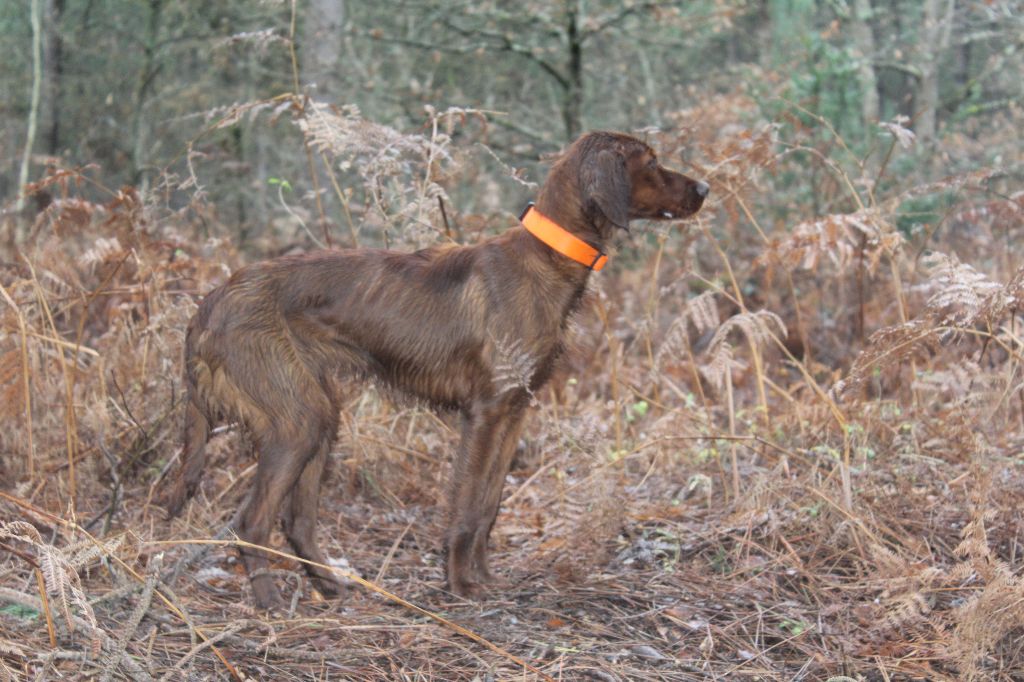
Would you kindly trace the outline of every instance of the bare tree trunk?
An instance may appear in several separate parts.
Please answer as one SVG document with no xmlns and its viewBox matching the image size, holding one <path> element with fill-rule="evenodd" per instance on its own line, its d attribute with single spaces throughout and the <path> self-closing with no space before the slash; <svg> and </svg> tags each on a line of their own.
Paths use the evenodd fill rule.
<svg viewBox="0 0 1024 682">
<path fill-rule="evenodd" d="M 854 0 L 853 7 L 853 15 L 851 21 L 851 34 L 859 57 L 858 76 L 861 92 L 862 122 L 866 131 L 879 120 L 880 114 L 879 98 L 874 64 L 875 52 L 875 44 L 870 21 L 873 11 L 871 0 Z"/>
<path fill-rule="evenodd" d="M 42 76 L 42 53 L 41 0 L 31 0 L 30 11 L 30 20 L 32 31 L 32 60 L 33 74 L 29 114 L 27 126 L 26 142 L 19 172 L 18 189 L 18 197 L 15 208 L 19 213 L 24 207 L 26 198 L 24 194 L 24 187 L 28 182 L 30 162 L 36 135 L 40 100 Z"/>
<path fill-rule="evenodd" d="M 139 73 L 133 98 L 132 129 L 132 173 L 133 183 L 141 185 L 141 189 L 145 190 L 148 179 L 144 177 L 142 170 L 146 160 L 144 147 L 146 128 L 144 120 L 144 111 L 155 79 L 162 66 L 157 60 L 158 44 L 163 0 L 149 0 L 149 13 L 146 37 L 145 35 L 143 64 Z"/>
<path fill-rule="evenodd" d="M 579 7 L 576 0 L 569 0 L 567 14 L 566 34 L 569 59 L 567 77 L 564 90 L 563 111 L 563 119 L 567 140 L 574 140 L 582 128 L 583 69 L 582 64 L 582 39 L 579 29 Z"/>
<path fill-rule="evenodd" d="M 62 84 L 62 74 L 64 66 L 64 47 L 61 32 L 61 20 L 64 10 L 65 0 L 46 0 L 43 25 L 44 55 L 43 67 L 44 71 L 41 100 L 41 120 L 40 127 L 45 138 L 46 152 L 51 155 L 60 155 L 60 123 Z"/>
<path fill-rule="evenodd" d="M 310 0 L 304 13 L 300 49 L 300 62 L 303 81 L 316 85 L 315 98 L 337 101 L 341 95 L 339 91 L 340 80 L 338 72 L 341 67 L 341 56 L 345 15 L 345 0 Z"/>
<path fill-rule="evenodd" d="M 341 90 L 340 68 L 345 14 L 345 0 L 309 0 L 302 17 L 301 33 L 298 37 L 293 33 L 294 48 L 298 51 L 298 62 L 295 87 L 297 91 L 304 86 L 312 86 L 311 96 L 316 100 L 341 103 L 345 94 Z M 321 188 L 331 187 L 327 170 L 316 161 L 316 155 L 307 141 L 306 152 L 311 184 L 315 194 L 318 213 L 318 227 L 322 230 L 324 240 L 329 244 L 331 240 L 330 233 L 334 223 L 326 216 L 339 214 L 330 192 L 321 192 Z"/>
<path fill-rule="evenodd" d="M 937 133 L 937 116 L 939 105 L 939 62 L 942 54 L 949 46 L 955 8 L 955 0 L 926 0 L 924 8 L 925 12 L 922 52 L 923 56 L 922 72 L 917 109 L 920 113 L 917 121 L 916 130 L 920 142 L 927 148 L 933 144 Z"/>
</svg>

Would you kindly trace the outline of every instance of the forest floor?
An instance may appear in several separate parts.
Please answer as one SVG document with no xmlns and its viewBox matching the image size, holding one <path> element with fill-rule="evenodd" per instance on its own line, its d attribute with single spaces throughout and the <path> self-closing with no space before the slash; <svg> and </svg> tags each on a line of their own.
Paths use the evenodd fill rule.
<svg viewBox="0 0 1024 682">
<path fill-rule="evenodd" d="M 396 413 L 379 406 L 376 418 L 360 422 L 360 443 L 336 450 L 334 469 L 325 483 L 318 536 L 334 562 L 419 608 L 413 608 L 352 583 L 341 600 L 324 600 L 302 576 L 297 562 L 283 558 L 274 565 L 291 608 L 274 614 L 257 612 L 233 547 L 189 544 L 220 535 L 243 499 L 253 466 L 237 453 L 237 437 L 217 436 L 204 488 L 181 519 L 168 523 L 143 484 L 121 487 L 117 512 L 110 512 L 111 485 L 84 485 L 76 503 L 83 530 L 30 511 L 26 498 L 45 500 L 52 484 L 4 498 L 5 517 L 33 522 L 40 533 L 9 528 L 5 548 L 19 535 L 50 549 L 36 559 L 51 571 L 81 572 L 81 583 L 66 586 L 75 632 L 55 608 L 56 647 L 50 642 L 30 557 L 9 553 L 0 573 L 0 622 L 9 674 L 15 679 L 44 679 L 118 671 L 114 679 L 351 679 L 598 679 L 602 680 L 807 679 L 960 679 L 957 665 L 975 654 L 963 638 L 984 638 L 999 610 L 1020 608 L 1018 585 L 986 585 L 956 556 L 966 528 L 986 514 L 997 520 L 974 552 L 991 560 L 986 546 L 998 547 L 1010 562 L 1019 561 L 1024 472 L 1019 449 L 990 453 L 984 475 L 963 458 L 962 444 L 932 441 L 922 453 L 905 444 L 852 468 L 855 508 L 844 509 L 835 459 L 798 442 L 738 441 L 741 497 L 711 489 L 710 481 L 729 480 L 716 464 L 693 464 L 683 422 L 633 447 L 617 461 L 604 461 L 580 448 L 522 453 L 507 481 L 507 497 L 491 540 L 499 585 L 478 602 L 463 601 L 445 592 L 440 547 L 445 451 L 454 445 L 451 432 L 420 412 Z M 1021 640 L 1010 632 L 976 664 L 988 671 L 983 679 L 1022 679 Z M 437 454 L 427 454 L 415 432 L 431 430 L 442 440 Z M 979 605 L 969 607 L 969 598 L 998 588 Z M 84 623 L 79 591 L 93 615 Z M 552 409 L 541 407 L 542 430 Z M 272 546 L 288 550 L 279 533 Z"/>
<path fill-rule="evenodd" d="M 197 300 L 245 260 L 223 241 L 198 238 L 212 218 L 198 210 L 160 213 L 127 189 L 100 203 L 65 195 L 36 222 L 28 247 L 0 265 L 3 333 L 0 346 L 0 680 L 98 679 L 405 680 L 1024 680 L 1024 416 L 1022 343 L 1016 302 L 1024 295 L 1024 272 L 1001 245 L 1019 225 L 1024 196 L 973 194 L 948 212 L 929 249 L 987 254 L 971 267 L 951 256 L 922 262 L 896 224 L 895 203 L 799 224 L 758 244 L 743 232 L 744 196 L 762 189 L 714 176 L 717 199 L 683 235 L 636 230 L 597 280 L 573 327 L 577 342 L 552 384 L 537 397 L 492 536 L 492 567 L 501 582 L 478 601 L 461 600 L 444 590 L 441 543 L 455 420 L 360 387 L 351 393 L 323 489 L 317 535 L 334 565 L 359 577 L 340 599 L 324 600 L 284 553 L 272 566 L 290 607 L 270 614 L 257 611 L 228 528 L 249 490 L 255 464 L 235 426 L 214 436 L 201 489 L 179 518 L 168 521 L 159 503 L 179 453 L 181 340 Z M 732 151 L 761 144 L 748 134 Z M 290 551 L 278 531 L 271 547 Z"/>
</svg>

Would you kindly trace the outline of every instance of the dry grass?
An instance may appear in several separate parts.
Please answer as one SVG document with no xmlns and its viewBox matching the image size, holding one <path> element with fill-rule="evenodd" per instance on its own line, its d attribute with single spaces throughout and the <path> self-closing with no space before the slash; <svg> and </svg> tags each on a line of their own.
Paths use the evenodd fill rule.
<svg viewBox="0 0 1024 682">
<path fill-rule="evenodd" d="M 722 113 L 744 110 L 731 99 L 678 115 L 683 135 L 654 137 L 666 153 L 685 143 L 714 188 L 714 203 L 681 235 L 635 230 L 633 241 L 598 279 L 577 321 L 578 343 L 553 390 L 539 392 L 525 446 L 515 462 L 493 539 L 496 570 L 507 581 L 486 600 L 465 603 L 444 592 L 439 549 L 447 462 L 456 438 L 446 416 L 390 402 L 372 389 L 352 391 L 325 489 L 319 532 L 328 555 L 359 577 L 341 603 L 321 600 L 285 555 L 274 566 L 294 602 L 287 614 L 257 614 L 226 530 L 254 469 L 244 439 L 230 427 L 214 438 L 206 480 L 181 519 L 169 523 L 152 503 L 178 451 L 179 346 L 195 301 L 243 260 L 227 243 L 198 237 L 217 228 L 213 210 L 198 201 L 177 212 L 126 189 L 94 202 L 71 181 L 91 176 L 60 173 L 46 182 L 61 198 L 39 216 L 28 240 L 0 271 L 0 454 L 0 680 L 57 679 L 762 679 L 1020 679 L 1024 673 L 1024 584 L 1021 580 L 1024 402 L 1018 304 L 1024 294 L 1024 269 L 998 245 L 1018 240 L 1024 195 L 1010 193 L 990 171 L 913 186 L 862 180 L 866 167 L 836 162 L 775 128 L 745 129 Z M 358 112 L 314 107 L 302 122 L 313 150 L 335 168 L 355 239 L 426 241 L 448 234 L 436 202 L 467 160 L 444 132 L 452 113 L 434 116 L 427 136 L 402 135 L 359 119 Z M 775 190 L 778 171 L 806 166 L 808 156 L 832 173 L 837 194 L 829 214 L 812 218 L 798 198 L 783 204 Z M 953 195 L 940 221 L 909 235 L 896 227 L 907 199 Z M 512 340 L 507 380 L 519 382 L 528 359 L 517 358 Z M 369 166 L 359 161 L 380 143 L 390 151 Z M 882 140 L 907 141 L 894 122 Z"/>
</svg>

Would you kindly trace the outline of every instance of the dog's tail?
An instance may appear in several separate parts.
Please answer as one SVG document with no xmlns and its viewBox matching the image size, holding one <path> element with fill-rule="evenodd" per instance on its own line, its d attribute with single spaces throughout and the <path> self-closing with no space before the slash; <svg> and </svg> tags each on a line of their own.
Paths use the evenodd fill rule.
<svg viewBox="0 0 1024 682">
<path fill-rule="evenodd" d="M 211 421 L 200 398 L 194 367 L 194 350 L 190 342 L 192 334 L 188 334 L 186 340 L 184 379 L 186 394 L 186 403 L 183 433 L 183 450 L 176 478 L 169 493 L 165 499 L 165 507 L 170 518 L 176 517 L 185 504 L 194 494 L 199 484 L 202 473 L 206 463 L 206 446 L 211 430 Z"/>
</svg>

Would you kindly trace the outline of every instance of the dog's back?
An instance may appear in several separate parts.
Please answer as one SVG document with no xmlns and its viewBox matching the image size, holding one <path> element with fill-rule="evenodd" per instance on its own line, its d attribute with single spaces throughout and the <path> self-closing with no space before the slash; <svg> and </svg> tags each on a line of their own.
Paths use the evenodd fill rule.
<svg viewBox="0 0 1024 682">
<path fill-rule="evenodd" d="M 515 259 L 501 253 L 511 247 L 498 239 L 479 247 L 437 247 L 410 254 L 378 250 L 330 250 L 280 258 L 247 266 L 205 297 L 189 325 L 186 337 L 184 376 L 187 398 L 183 471 L 168 499 L 168 510 L 176 514 L 198 485 L 204 462 L 204 446 L 210 427 L 223 419 L 241 420 L 256 435 L 306 421 L 311 411 L 325 420 L 339 410 L 338 382 L 349 377 L 370 378 L 438 408 L 457 409 L 493 390 L 495 344 L 520 331 L 522 312 L 544 315 L 544 298 L 539 292 L 521 291 L 529 283 Z M 552 330 L 522 352 L 549 355 L 557 348 L 562 329 L 540 320 L 539 324 Z M 534 299 L 527 305 L 514 306 L 517 298 Z"/>
</svg>

